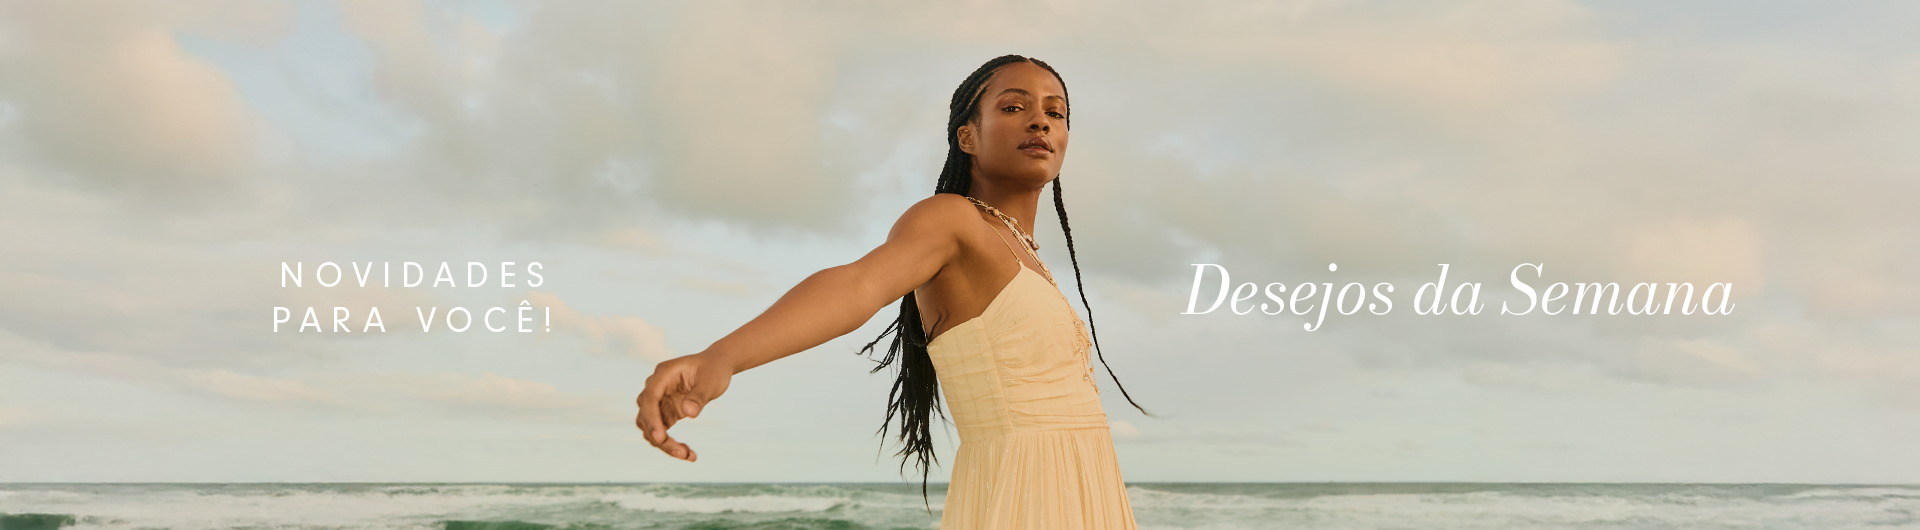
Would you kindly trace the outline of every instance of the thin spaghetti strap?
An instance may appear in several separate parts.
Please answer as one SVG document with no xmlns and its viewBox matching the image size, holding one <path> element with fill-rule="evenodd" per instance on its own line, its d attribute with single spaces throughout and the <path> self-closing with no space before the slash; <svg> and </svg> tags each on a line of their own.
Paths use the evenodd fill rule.
<svg viewBox="0 0 1920 530">
<path fill-rule="evenodd" d="M 1008 217 L 985 203 L 971 197 L 965 197 L 974 204 L 1000 219 L 1010 232 L 1017 232 L 1014 222 Z M 1033 259 L 1034 263 L 1040 266 L 1045 278 L 1051 283 L 1055 283 L 1050 271 L 1034 252 L 1032 248 L 1023 245 L 1022 249 Z M 995 229 L 995 233 L 1014 255 L 1016 263 L 1025 268 L 1019 257 L 1019 252 L 1013 250 L 1012 245 Z"/>
<path fill-rule="evenodd" d="M 1020 260 L 1019 255 L 1005 238 L 1005 236 L 1000 234 L 998 230 L 993 228 L 992 224 L 984 219 L 981 220 L 984 222 L 988 222 L 990 228 L 1003 243 L 1009 251 L 1012 256 L 1016 264 L 1024 268 L 1025 266 Z"/>
</svg>

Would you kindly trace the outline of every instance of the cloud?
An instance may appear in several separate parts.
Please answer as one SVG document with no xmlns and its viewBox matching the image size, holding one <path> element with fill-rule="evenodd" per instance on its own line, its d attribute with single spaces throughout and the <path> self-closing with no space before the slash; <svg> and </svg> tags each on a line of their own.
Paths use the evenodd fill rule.
<svg viewBox="0 0 1920 530">
<path fill-rule="evenodd" d="M 370 307 L 399 308 L 434 305 L 431 290 L 362 288 L 354 284 L 350 262 L 313 244 L 341 231 L 359 231 L 350 225 L 318 234 L 284 227 L 299 211 L 285 211 L 282 201 L 263 200 L 245 207 L 184 214 L 124 207 L 124 199 L 25 180 L 0 180 L 0 224 L 28 228 L 9 233 L 8 245 L 0 246 L 0 295 L 16 302 L 0 305 L 0 329 L 53 344 L 62 350 L 138 355 L 174 366 L 248 368 L 280 362 L 302 362 L 312 358 L 263 355 L 268 352 L 301 350 L 313 344 L 312 334 L 270 332 L 273 307 L 287 307 L 298 316 L 309 306 L 328 314 L 333 306 L 349 307 L 356 334 Z M 338 260 L 347 279 L 335 288 L 320 287 L 312 279 L 320 262 Z M 305 262 L 306 287 L 281 287 L 278 278 L 280 262 Z M 401 314 L 384 314 L 389 333 L 409 333 Z"/>
<path fill-rule="evenodd" d="M 1708 221 L 1677 219 L 1662 223 L 1630 227 L 1623 236 L 1628 240 L 1621 265 L 1616 272 L 1620 277 L 1666 278 L 1670 281 L 1700 282 L 1695 287 L 1703 289 L 1713 282 L 1736 283 L 1746 295 L 1765 293 L 1765 240 L 1749 221 L 1736 218 L 1723 218 Z"/>
<path fill-rule="evenodd" d="M 169 366 L 138 355 L 60 350 L 47 343 L 0 331 L 0 346 L 8 363 L 121 382 L 193 396 L 285 411 L 371 414 L 404 416 L 451 413 L 517 421 L 603 423 L 623 412 L 613 405 L 624 401 L 601 394 L 585 395 L 570 393 L 547 383 L 507 377 L 485 371 L 477 376 L 454 373 L 409 373 L 366 371 L 335 372 L 312 370 L 286 370 L 284 374 L 272 376 L 243 373 L 223 368 L 190 368 Z M 0 426 L 32 419 L 26 408 L 0 408 Z"/>
<path fill-rule="evenodd" d="M 16 406 L 0 405 L 0 429 L 23 425 L 32 420 L 35 416 L 30 409 L 23 407 Z"/>
<path fill-rule="evenodd" d="M 1753 362 L 1748 356 L 1728 345 L 1726 341 L 1701 339 L 1685 340 L 1649 337 L 1632 349 L 1629 369 L 1658 382 L 1691 386 L 1725 386 L 1748 382 L 1764 374 L 1764 369 Z"/>
<path fill-rule="evenodd" d="M 1412 7 L 1368 2 L 1293 1 L 1264 3 L 1210 2 L 1181 6 L 1179 15 L 1150 8 L 1135 12 L 1133 23 L 1150 30 L 1142 37 L 1160 54 L 1224 65 L 1295 71 L 1310 78 L 1404 103 L 1451 120 L 1456 127 L 1477 128 L 1522 114 L 1563 95 L 1598 85 L 1613 77 L 1621 66 L 1623 43 L 1603 38 L 1593 12 L 1570 1 L 1487 2 Z"/>
<path fill-rule="evenodd" d="M 222 369 L 209 370 L 188 372 L 186 378 L 198 389 L 250 401 L 281 401 L 326 402 L 335 400 L 331 394 L 312 388 L 302 381 L 268 378 L 237 373 Z"/>
<path fill-rule="evenodd" d="M 12 4 L 1 17 L 9 43 L 0 53 L 0 98 L 15 115 L 1 132 L 12 145 L 50 174 L 70 176 L 93 189 L 110 193 L 188 191 L 204 193 L 234 181 L 253 160 L 252 144 L 259 127 L 226 74 L 180 49 L 176 30 L 219 32 L 228 27 L 273 27 L 283 11 L 259 2 L 204 2 L 185 10 L 195 14 L 224 13 L 213 17 L 192 17 L 162 6 L 83 1 L 40 5 Z M 195 24 L 182 24 L 181 18 L 198 18 Z"/>
<path fill-rule="evenodd" d="M 423 393 L 435 401 L 453 404 L 472 404 L 498 406 L 515 409 L 535 410 L 578 407 L 586 403 L 582 399 L 562 393 L 553 386 L 537 382 L 511 379 L 487 372 L 476 378 L 467 378 L 455 376 L 441 377 L 444 383 Z"/>
<path fill-rule="evenodd" d="M 9 363 L 82 375 L 123 381 L 186 394 L 258 404 L 327 405 L 337 402 L 336 396 L 303 380 L 241 373 L 222 368 L 197 368 L 173 366 L 142 355 L 112 352 L 66 350 L 47 342 L 0 329 L 0 351 L 5 353 L 3 359 Z"/>
<path fill-rule="evenodd" d="M 454 415 L 529 422 L 619 425 L 626 411 L 620 407 L 630 401 L 603 394 L 579 394 L 566 391 L 547 383 L 484 372 L 478 375 L 450 373 L 362 373 L 320 377 L 329 387 L 356 394 L 352 407 L 359 411 L 405 417 Z"/>
<path fill-rule="evenodd" d="M 822 114 L 836 80 L 837 22 L 821 13 L 728 2 L 692 4 L 669 9 L 641 3 L 551 4 L 529 13 L 522 29 L 502 34 L 461 13 L 438 11 L 416 2 L 346 2 L 343 6 L 348 24 L 376 50 L 375 83 L 387 102 L 425 126 L 404 167 L 430 181 L 463 184 L 456 194 L 470 201 L 513 202 L 504 219 L 572 230 L 633 218 L 635 208 L 717 220 L 763 229 L 798 227 L 817 230 L 845 223 L 848 210 L 829 206 L 854 192 L 855 167 L 836 166 L 822 154 Z"/>
<path fill-rule="evenodd" d="M 553 293 L 529 290 L 526 298 L 536 307 L 551 308 L 552 328 L 557 332 L 575 334 L 586 342 L 587 352 L 602 355 L 624 355 L 657 362 L 677 356 L 665 346 L 664 333 L 659 327 L 637 317 L 623 316 L 588 316 L 570 307 Z"/>
</svg>

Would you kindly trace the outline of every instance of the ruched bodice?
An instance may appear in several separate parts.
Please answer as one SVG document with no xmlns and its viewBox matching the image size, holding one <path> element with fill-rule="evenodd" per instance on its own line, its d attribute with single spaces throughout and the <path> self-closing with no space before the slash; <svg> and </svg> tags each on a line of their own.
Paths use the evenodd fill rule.
<svg viewBox="0 0 1920 530">
<path fill-rule="evenodd" d="M 927 347 L 961 443 L 956 453 L 940 528 L 948 530 L 1134 529 L 1135 525 L 1090 364 L 1088 330 L 1057 286 L 1023 264 L 981 315 L 942 332 Z"/>
</svg>

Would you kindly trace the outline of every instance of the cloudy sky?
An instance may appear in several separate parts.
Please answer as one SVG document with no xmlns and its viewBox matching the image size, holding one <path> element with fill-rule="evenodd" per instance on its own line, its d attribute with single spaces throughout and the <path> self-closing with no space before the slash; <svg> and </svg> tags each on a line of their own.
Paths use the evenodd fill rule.
<svg viewBox="0 0 1920 530">
<path fill-rule="evenodd" d="M 1480 1 L 1058 2 L 909 6 L 893 3 L 262 1 L 0 3 L 0 441 L 0 481 L 902 481 L 877 436 L 889 381 L 853 352 L 885 323 L 738 376 L 728 394 L 676 432 L 703 456 L 693 465 L 658 454 L 631 428 L 632 400 L 655 361 L 696 352 L 756 314 L 802 277 L 870 250 L 904 208 L 930 193 L 942 153 L 945 98 L 978 63 L 1007 52 L 1043 58 L 1060 70 L 1073 96 L 1077 128 L 1062 180 L 1107 360 L 1154 419 L 1133 412 L 1102 379 L 1125 477 L 1142 481 L 1920 481 L 1920 243 L 1920 42 L 1913 3 Z M 1543 264 L 1535 288 L 1554 282 L 1734 283 L 1732 315 L 1496 315 L 1499 302 L 1524 303 L 1507 278 L 1519 263 Z M 1394 283 L 1392 313 L 1332 315 L 1314 332 L 1296 315 L 1185 314 L 1195 263 L 1220 263 L 1237 282 Z M 413 308 L 511 308 L 523 301 L 553 310 L 552 332 L 421 331 Z M 314 283 L 318 263 L 453 264 L 461 286 L 403 288 Z M 1414 315 L 1410 296 L 1445 264 L 1451 281 L 1484 283 L 1482 315 Z M 353 333 L 271 331 L 274 306 L 328 313 L 347 307 Z M 543 285 L 499 287 L 498 262 L 542 263 Z M 1041 257 L 1065 271 L 1064 242 L 1043 208 Z M 494 264 L 493 284 L 465 287 L 468 261 Z M 303 287 L 280 287 L 281 262 L 305 264 Z M 387 332 L 361 332 L 368 307 L 380 307 Z M 944 463 L 958 440 L 940 438 Z"/>
</svg>

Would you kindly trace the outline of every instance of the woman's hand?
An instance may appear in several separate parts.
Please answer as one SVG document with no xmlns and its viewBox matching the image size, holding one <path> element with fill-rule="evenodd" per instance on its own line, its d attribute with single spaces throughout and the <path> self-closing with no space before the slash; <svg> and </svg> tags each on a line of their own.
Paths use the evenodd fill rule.
<svg viewBox="0 0 1920 530">
<path fill-rule="evenodd" d="M 691 462 L 697 460 L 697 455 L 691 448 L 667 435 L 667 430 L 681 419 L 697 417 L 705 405 L 725 392 L 735 369 L 714 354 L 703 352 L 698 354 L 684 356 L 659 363 L 636 400 L 639 408 L 636 424 L 649 443 L 671 456 Z"/>
</svg>

